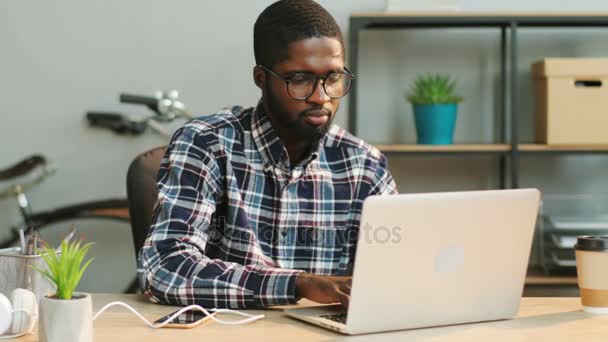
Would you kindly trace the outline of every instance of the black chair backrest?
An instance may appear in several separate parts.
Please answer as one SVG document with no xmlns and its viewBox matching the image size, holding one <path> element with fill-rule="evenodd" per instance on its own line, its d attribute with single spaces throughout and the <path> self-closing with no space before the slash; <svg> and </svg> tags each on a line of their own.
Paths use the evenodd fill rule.
<svg viewBox="0 0 608 342">
<path fill-rule="evenodd" d="M 148 151 L 137 156 L 130 165 L 127 174 L 127 193 L 135 253 L 136 259 L 147 236 L 151 224 L 153 211 L 157 196 L 158 190 L 156 182 L 161 160 L 167 147 L 161 146 Z"/>
</svg>

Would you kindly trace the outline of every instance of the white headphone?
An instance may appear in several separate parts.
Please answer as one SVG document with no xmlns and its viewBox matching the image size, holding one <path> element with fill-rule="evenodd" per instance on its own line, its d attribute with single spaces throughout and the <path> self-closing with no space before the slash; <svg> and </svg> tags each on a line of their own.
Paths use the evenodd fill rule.
<svg viewBox="0 0 608 342">
<path fill-rule="evenodd" d="M 0 339 L 19 337 L 33 332 L 38 316 L 38 308 L 36 296 L 29 290 L 19 288 L 12 291 L 10 300 L 4 295 L 0 293 Z M 8 331 L 11 335 L 5 335 Z"/>
</svg>

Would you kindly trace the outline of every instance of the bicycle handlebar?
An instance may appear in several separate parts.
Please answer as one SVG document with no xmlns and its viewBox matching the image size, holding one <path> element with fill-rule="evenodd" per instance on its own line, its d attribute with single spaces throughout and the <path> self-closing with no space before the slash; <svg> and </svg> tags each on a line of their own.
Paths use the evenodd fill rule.
<svg viewBox="0 0 608 342">
<path fill-rule="evenodd" d="M 142 134 L 146 129 L 146 123 L 134 121 L 127 118 L 122 114 L 113 112 L 107 112 L 87 111 L 86 117 L 91 126 L 96 126 L 110 129 L 119 134 L 123 134 L 128 133 L 136 135 Z"/>
<path fill-rule="evenodd" d="M 125 93 L 120 93 L 120 102 L 123 103 L 143 105 L 147 106 L 151 109 L 156 110 L 158 105 L 158 99 L 154 97 L 138 95 L 131 94 Z"/>
<path fill-rule="evenodd" d="M 179 95 L 175 89 L 168 91 L 158 91 L 155 96 L 149 96 L 126 93 L 120 93 L 119 98 L 120 102 L 129 104 L 144 105 L 154 112 L 153 116 L 136 121 L 120 113 L 110 112 L 102 112 L 90 111 L 86 113 L 86 117 L 91 125 L 110 129 L 119 134 L 129 133 L 138 135 L 144 132 L 148 126 L 162 135 L 169 137 L 171 136 L 170 132 L 166 131 L 159 123 L 171 122 L 177 118 L 191 119 L 193 117 L 186 109 L 185 105 L 178 99 Z"/>
<path fill-rule="evenodd" d="M 119 113 L 113 112 L 105 112 L 91 111 L 87 111 L 86 114 L 87 119 L 93 124 L 94 124 L 101 121 L 109 122 L 120 121 L 124 121 L 125 119 L 123 115 Z"/>
<path fill-rule="evenodd" d="M 4 197 L 14 196 L 15 192 L 15 187 L 18 186 L 24 191 L 25 191 L 43 182 L 47 178 L 53 175 L 57 170 L 55 166 L 51 164 L 47 164 L 42 170 L 42 171 L 35 179 L 16 185 L 7 188 L 0 191 L 0 198 L 6 198 Z"/>
</svg>

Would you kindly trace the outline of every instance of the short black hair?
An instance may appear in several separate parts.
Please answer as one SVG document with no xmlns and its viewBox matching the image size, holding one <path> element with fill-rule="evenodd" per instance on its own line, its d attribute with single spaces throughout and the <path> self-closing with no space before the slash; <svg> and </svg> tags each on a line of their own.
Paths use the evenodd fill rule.
<svg viewBox="0 0 608 342">
<path fill-rule="evenodd" d="M 320 5 L 312 0 L 280 0 L 267 7 L 258 17 L 254 26 L 254 51 L 256 64 L 271 68 L 276 64 L 289 58 L 288 53 L 288 44 L 304 39 L 325 37 L 334 38 L 340 41 L 344 54 L 344 46 L 343 37 L 339 27 L 334 18 Z"/>
</svg>

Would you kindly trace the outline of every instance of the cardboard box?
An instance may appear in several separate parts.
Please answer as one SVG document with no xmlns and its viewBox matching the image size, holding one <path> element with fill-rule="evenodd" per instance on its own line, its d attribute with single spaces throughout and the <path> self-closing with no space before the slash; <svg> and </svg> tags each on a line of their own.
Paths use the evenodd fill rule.
<svg viewBox="0 0 608 342">
<path fill-rule="evenodd" d="M 535 82 L 536 94 L 535 139 L 536 143 L 545 144 L 579 145 L 584 144 L 608 144 L 608 58 L 547 58 L 532 65 L 532 76 Z"/>
</svg>

